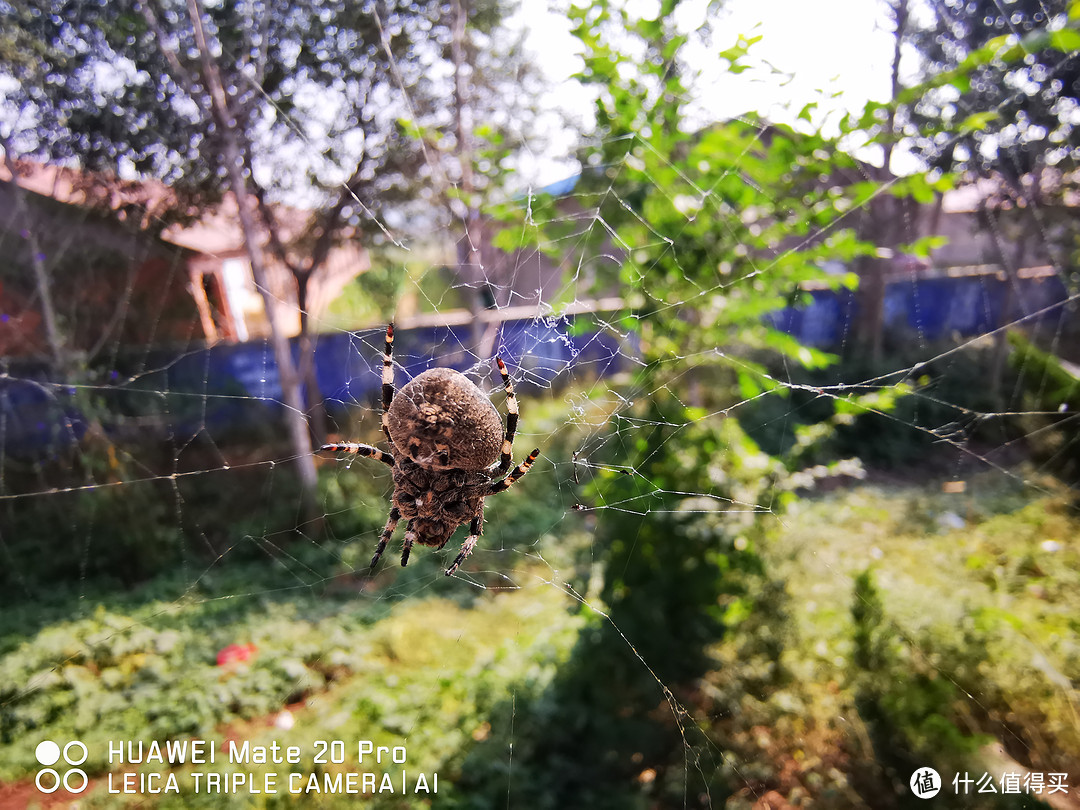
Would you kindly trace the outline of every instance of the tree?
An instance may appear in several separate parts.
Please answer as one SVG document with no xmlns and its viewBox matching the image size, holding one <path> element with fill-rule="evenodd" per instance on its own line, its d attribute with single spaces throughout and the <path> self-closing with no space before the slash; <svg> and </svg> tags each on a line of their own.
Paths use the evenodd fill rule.
<svg viewBox="0 0 1080 810">
<path fill-rule="evenodd" d="M 56 367 L 61 370 L 65 369 L 69 361 L 68 350 L 65 338 L 59 326 L 59 320 L 52 299 L 52 285 L 40 245 L 36 228 L 27 223 L 25 230 L 29 248 L 29 257 L 34 276 L 34 286 L 40 305 L 43 324 L 51 358 Z M 19 183 L 18 170 L 10 137 L 5 134 L 0 134 L 0 146 L 3 150 L 5 164 L 11 177 L 16 216 L 21 217 L 29 210 L 25 192 Z"/>
<path fill-rule="evenodd" d="M 788 394 L 775 375 L 787 365 L 822 366 L 830 359 L 774 328 L 768 315 L 804 298 L 809 284 L 854 285 L 853 274 L 827 275 L 821 267 L 830 260 L 850 261 L 869 249 L 847 227 L 841 212 L 862 208 L 881 188 L 864 180 L 858 163 L 821 132 L 802 133 L 749 116 L 695 126 L 693 71 L 683 58 L 689 35 L 676 27 L 679 0 L 661 0 L 653 16 L 638 18 L 621 2 L 600 1 L 570 11 L 585 63 L 580 79 L 596 89 L 596 127 L 581 155 L 582 175 L 575 192 L 590 217 L 567 217 L 551 199 L 517 203 L 516 238 L 532 235 L 532 246 L 545 251 L 566 244 L 567 219 L 573 219 L 574 271 L 601 256 L 607 269 L 596 280 L 603 287 L 617 286 L 627 305 L 620 322 L 639 336 L 641 365 L 591 464 L 597 471 L 583 500 L 619 506 L 598 520 L 589 554 L 606 564 L 599 599 L 617 635 L 605 624 L 582 637 L 570 662 L 546 733 L 548 741 L 522 753 L 540 772 L 560 774 L 548 794 L 554 805 L 584 798 L 594 806 L 626 806 L 627 799 L 599 796 L 588 776 L 558 765 L 569 736 L 583 761 L 598 762 L 627 783 L 646 766 L 658 775 L 648 801 L 664 806 L 682 806 L 687 795 L 723 796 L 717 769 L 699 767 L 683 781 L 662 778 L 685 768 L 688 729 L 708 714 L 700 704 L 684 710 L 709 662 L 709 647 L 724 633 L 730 605 L 751 611 L 747 581 L 761 573 L 761 559 L 751 549 L 761 513 L 783 508 L 785 461 L 764 454 L 739 423 L 749 403 L 770 393 Z M 737 72 L 752 42 L 741 40 L 721 54 Z M 562 710 L 575 696 L 597 709 L 585 719 Z M 595 672 L 611 673 L 597 689 Z"/>
<path fill-rule="evenodd" d="M 910 197 L 885 193 L 873 195 L 859 211 L 857 231 L 862 238 L 876 246 L 876 253 L 857 257 L 855 264 L 860 281 L 857 293 L 858 317 L 855 326 L 856 343 L 869 347 L 870 360 L 876 365 L 882 359 L 884 351 L 884 312 L 889 270 L 894 256 L 905 239 L 907 223 L 911 222 Z M 901 92 L 900 75 L 901 49 L 908 30 L 910 17 L 909 0 L 889 0 L 884 5 L 893 33 L 893 49 L 890 66 L 890 100 L 882 109 L 885 119 L 870 125 L 874 139 L 881 148 L 881 166 L 867 165 L 862 170 L 873 183 L 883 188 L 897 179 L 892 163 L 901 127 L 897 117 L 898 110 L 895 102 Z"/>
<path fill-rule="evenodd" d="M 666 0 L 655 18 L 637 20 L 613 3 L 572 12 L 586 65 L 582 80 L 598 88 L 596 135 L 583 153 L 583 191 L 599 191 L 598 221 L 604 223 L 588 234 L 601 244 L 612 234 L 620 256 L 617 283 L 640 317 L 647 360 L 687 358 L 664 366 L 666 370 L 693 365 L 699 374 L 711 368 L 736 369 L 749 388 L 771 385 L 755 363 L 730 363 L 733 354 L 778 351 L 798 363 L 821 363 L 824 358 L 772 328 L 761 315 L 783 307 L 800 294 L 800 283 L 815 280 L 837 287 L 854 282 L 852 276 L 824 274 L 821 266 L 830 259 L 850 260 L 865 250 L 851 231 L 836 227 L 837 205 L 861 206 L 874 192 L 865 184 L 851 191 L 821 178 L 862 179 L 859 164 L 827 137 L 765 122 L 752 114 L 694 129 L 690 124 L 695 111 L 686 108 L 693 73 L 679 58 L 688 37 L 674 28 L 676 0 Z M 742 40 L 722 54 L 737 71 L 752 42 Z M 610 27 L 630 32 L 632 39 L 625 42 L 607 32 Z"/>
<path fill-rule="evenodd" d="M 269 296 L 262 270 L 264 246 L 294 274 L 301 313 L 301 365 L 298 373 L 280 330 L 273 340 L 298 464 L 311 496 L 315 473 L 304 414 L 318 403 L 306 306 L 308 285 L 337 240 L 367 233 L 377 241 L 398 241 L 384 222 L 387 211 L 406 202 L 435 167 L 423 159 L 423 145 L 398 124 L 414 110 L 439 110 L 429 98 L 441 90 L 430 76 L 451 41 L 451 19 L 438 1 L 351 3 L 323 0 L 298 8 L 281 0 L 224 3 L 207 6 L 175 0 L 130 0 L 89 6 L 76 0 L 30 3 L 19 0 L 3 9 L 2 70 L 19 83 L 8 95 L 8 104 L 31 110 L 29 124 L 10 137 L 24 154 L 54 160 L 77 159 L 85 169 L 130 170 L 163 178 L 201 208 L 219 201 L 228 189 L 236 198 L 256 284 Z M 303 233 L 286 244 L 271 205 L 288 194 L 300 194 L 321 204 Z M 192 210 L 187 204 L 169 213 L 178 218 Z M 307 382 L 308 405 L 301 398 L 301 379 Z M 489 3 L 483 9 L 493 21 L 499 19 Z"/>
<path fill-rule="evenodd" d="M 519 147 L 532 107 L 521 101 L 520 83 L 532 75 L 519 49 L 498 27 L 509 11 L 503 0 L 473 0 L 448 6 L 432 0 L 415 3 L 381 0 L 357 4 L 320 0 L 299 9 L 281 0 L 256 0 L 208 5 L 200 13 L 234 127 L 230 137 L 215 120 L 189 12 L 179 0 L 128 0 L 99 7 L 63 0 L 40 5 L 18 0 L 5 13 L 6 38 L 0 40 L 2 67 L 21 84 L 9 100 L 32 108 L 34 124 L 18 133 L 25 151 L 54 160 L 75 157 L 87 168 L 132 168 L 198 194 L 172 214 L 215 203 L 230 184 L 225 139 L 236 138 L 244 163 L 245 185 L 257 203 L 260 243 L 295 279 L 300 316 L 299 370 L 316 439 L 325 433 L 313 364 L 308 302 L 310 285 L 339 240 L 364 238 L 369 247 L 397 245 L 418 232 L 430 237 L 432 219 L 470 224 L 497 175 L 505 176 L 505 155 Z M 291 197 L 318 204 L 305 229 L 288 239 L 272 204 Z M 471 229 L 481 243 L 483 228 Z"/>
<path fill-rule="evenodd" d="M 499 262 L 491 260 L 494 225 L 487 214 L 493 207 L 521 189 L 511 189 L 515 156 L 525 151 L 543 151 L 543 126 L 537 125 L 541 114 L 534 100 L 542 96 L 542 79 L 524 53 L 524 35 L 512 36 L 501 23 L 510 11 L 505 0 L 454 0 L 448 5 L 449 43 L 440 43 L 442 57 L 452 71 L 444 91 L 413 102 L 416 131 L 425 143 L 425 155 L 431 170 L 431 194 L 440 221 L 453 235 L 457 249 L 457 275 L 469 291 L 464 300 L 473 315 L 473 349 L 483 358 L 493 354 L 497 323 L 491 322 L 485 330 L 478 314 L 493 305 L 511 305 L 510 279 L 499 276 Z"/>
<path fill-rule="evenodd" d="M 923 81 L 945 78 L 919 95 L 911 109 L 911 122 L 919 127 L 914 146 L 930 167 L 948 171 L 995 172 L 1012 182 L 1047 165 L 1075 165 L 1080 138 L 1075 119 L 1080 103 L 1080 34 L 1069 28 L 1066 0 L 954 0 L 929 4 L 930 16 L 918 15 L 905 36 L 920 58 L 919 72 Z"/>
<path fill-rule="evenodd" d="M 930 4 L 930 17 L 920 17 L 905 35 L 919 56 L 922 86 L 915 89 L 906 113 L 915 150 L 933 170 L 964 173 L 970 181 L 984 180 L 984 188 L 996 185 L 996 191 L 980 194 L 978 224 L 995 236 L 999 264 L 1007 278 L 1001 319 L 1007 324 L 1016 317 L 1016 279 L 1030 234 L 1042 233 L 1051 260 L 1064 281 L 1077 232 L 1072 213 L 1054 214 L 1054 208 L 1072 183 L 1067 173 L 1078 165 L 1080 147 L 1080 34 L 1076 29 L 1077 13 L 1065 0 L 970 0 Z M 999 391 L 1008 347 L 1005 331 L 998 332 L 990 385 Z"/>
</svg>

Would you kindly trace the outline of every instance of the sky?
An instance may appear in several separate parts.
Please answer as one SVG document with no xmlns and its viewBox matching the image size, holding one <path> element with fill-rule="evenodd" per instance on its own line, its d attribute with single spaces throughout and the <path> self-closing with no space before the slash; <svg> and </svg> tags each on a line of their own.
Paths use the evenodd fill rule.
<svg viewBox="0 0 1080 810">
<path fill-rule="evenodd" d="M 701 48 L 690 52 L 687 61 L 702 74 L 697 99 L 708 115 L 720 120 L 754 110 L 774 121 L 791 123 L 805 103 L 818 100 L 822 113 L 861 109 L 867 100 L 888 100 L 893 42 L 877 0 L 729 0 L 715 27 L 716 37 L 711 53 Z M 569 0 L 542 3 L 527 1 L 514 23 L 527 31 L 526 44 L 554 85 L 552 98 L 574 115 L 589 116 L 589 91 L 572 83 L 568 78 L 582 66 L 566 14 Z M 739 35 L 762 38 L 751 49 L 749 63 L 759 62 L 761 68 L 734 75 L 725 72 L 726 63 L 714 54 L 736 43 Z M 695 29 L 704 19 L 705 0 L 687 0 L 676 20 L 682 30 Z M 541 183 L 556 181 L 567 173 L 566 164 L 538 156 L 533 170 Z M 626 0 L 631 9 L 644 16 L 655 16 L 656 0 Z"/>
<path fill-rule="evenodd" d="M 760 35 L 763 39 L 751 48 L 750 57 L 770 63 L 790 79 L 757 73 L 726 77 L 724 98 L 715 100 L 717 112 L 733 114 L 751 109 L 764 113 L 786 104 L 792 108 L 792 117 L 806 102 L 820 98 L 820 92 L 842 94 L 834 101 L 837 108 L 860 109 L 871 98 L 883 101 L 889 98 L 893 40 L 889 31 L 882 27 L 881 5 L 874 0 L 730 0 L 730 14 L 717 27 L 724 48 L 739 35 Z M 702 70 L 708 72 L 710 65 L 706 54 L 701 54 Z"/>
<path fill-rule="evenodd" d="M 868 99 L 888 100 L 892 38 L 882 21 L 880 0 L 727 0 L 715 28 L 715 41 L 710 49 L 689 50 L 688 62 L 701 73 L 697 98 L 704 115 L 716 121 L 753 110 L 776 122 L 793 122 L 799 110 L 809 101 L 819 101 L 821 111 L 860 110 Z M 526 47 L 533 53 L 535 62 L 552 81 L 552 88 L 542 106 L 562 108 L 580 123 L 566 131 L 554 115 L 549 119 L 543 147 L 538 139 L 536 152 L 519 161 L 523 184 L 538 187 L 562 180 L 577 171 L 577 164 L 565 157 L 571 154 L 577 132 L 589 130 L 592 90 L 581 86 L 569 78 L 582 67 L 566 13 L 572 0 L 522 0 L 520 9 L 510 26 L 527 32 Z M 726 63 L 714 54 L 734 44 L 740 35 L 762 37 L 750 50 L 750 60 L 763 66 L 735 76 L 726 71 Z M 701 25 L 708 0 L 683 0 L 676 21 L 684 32 Z M 623 0 L 635 16 L 655 16 L 660 0 Z"/>
</svg>

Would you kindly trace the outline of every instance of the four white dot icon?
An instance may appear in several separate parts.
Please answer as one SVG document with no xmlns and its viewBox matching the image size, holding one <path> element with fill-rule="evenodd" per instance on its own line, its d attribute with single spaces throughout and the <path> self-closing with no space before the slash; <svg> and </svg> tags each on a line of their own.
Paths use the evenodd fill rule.
<svg viewBox="0 0 1080 810">
<path fill-rule="evenodd" d="M 66 770 L 62 776 L 58 771 L 50 767 L 58 762 L 62 756 L 68 766 L 79 766 L 87 759 L 88 753 L 86 745 L 79 741 L 70 741 L 62 748 L 55 742 L 48 739 L 38 744 L 35 750 L 35 755 L 38 762 L 45 767 L 40 770 L 35 779 L 36 786 L 42 793 L 53 793 L 62 785 L 69 793 L 81 793 L 88 786 L 88 777 L 84 771 L 76 767 Z"/>
</svg>

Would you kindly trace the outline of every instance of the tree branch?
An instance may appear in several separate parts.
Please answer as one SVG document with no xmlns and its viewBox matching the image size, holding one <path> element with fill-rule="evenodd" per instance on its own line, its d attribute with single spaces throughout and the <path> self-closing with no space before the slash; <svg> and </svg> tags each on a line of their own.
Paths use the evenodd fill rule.
<svg viewBox="0 0 1080 810">
<path fill-rule="evenodd" d="M 169 65 L 174 79 L 178 82 L 194 101 L 202 107 L 204 112 L 212 114 L 211 106 L 203 91 L 201 92 L 195 77 L 180 61 L 175 51 L 166 46 L 167 36 L 150 4 L 150 0 L 139 0 L 136 5 L 156 39 L 160 50 Z"/>
<path fill-rule="evenodd" d="M 41 301 L 42 316 L 47 340 L 54 362 L 62 369 L 67 359 L 65 342 L 61 333 L 51 294 L 51 282 L 44 261 L 24 189 L 20 186 L 10 135 L 0 134 L 0 146 L 4 151 L 4 162 L 11 176 L 12 192 L 15 199 L 16 210 L 24 213 L 27 219 L 25 231 L 29 244 L 32 266 L 38 295 Z"/>
<path fill-rule="evenodd" d="M 211 56 L 198 0 L 187 0 L 187 7 L 200 57 L 203 81 L 210 95 L 213 117 L 219 127 L 225 151 L 224 163 L 237 205 L 239 218 L 251 269 L 263 301 L 271 333 L 271 341 L 279 376 L 295 456 L 295 461 L 303 489 L 304 511 L 308 520 L 319 523 L 321 513 L 316 500 L 317 476 L 313 461 L 311 437 L 304 416 L 304 405 L 299 376 L 292 359 L 291 348 L 277 321 L 274 298 L 248 203 L 247 183 L 243 171 L 245 164 L 237 139 L 237 124 L 230 112 L 226 93 L 216 65 Z"/>
</svg>

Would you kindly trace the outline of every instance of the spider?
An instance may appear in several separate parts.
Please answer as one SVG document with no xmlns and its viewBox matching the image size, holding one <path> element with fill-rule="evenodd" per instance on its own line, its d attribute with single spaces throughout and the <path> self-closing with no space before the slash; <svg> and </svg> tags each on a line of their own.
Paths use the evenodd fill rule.
<svg viewBox="0 0 1080 810">
<path fill-rule="evenodd" d="M 538 447 L 509 474 L 513 442 L 518 419 L 518 405 L 507 369 L 499 356 L 495 360 L 506 392 L 508 413 L 504 432 L 499 413 L 480 389 L 459 372 L 439 367 L 422 372 L 395 394 L 393 359 L 393 323 L 386 330 L 382 377 L 382 429 L 392 449 L 392 453 L 364 444 L 348 442 L 323 445 L 322 451 L 341 451 L 372 458 L 391 467 L 394 485 L 390 513 L 370 565 L 373 571 L 402 517 L 407 521 L 400 565 L 406 566 L 414 543 L 441 549 L 460 525 L 470 521 L 469 534 L 452 564 L 444 572 L 451 576 L 474 549 L 482 530 L 484 498 L 507 490 L 530 469 L 540 452 Z"/>
</svg>

